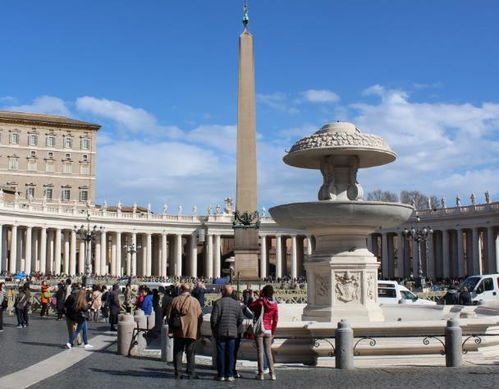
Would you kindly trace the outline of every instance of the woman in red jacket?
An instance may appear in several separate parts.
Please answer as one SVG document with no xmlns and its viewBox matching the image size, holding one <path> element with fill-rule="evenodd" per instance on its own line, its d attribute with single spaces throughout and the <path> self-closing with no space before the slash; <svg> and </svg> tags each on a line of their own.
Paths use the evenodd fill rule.
<svg viewBox="0 0 499 389">
<path fill-rule="evenodd" d="M 40 317 L 48 316 L 48 307 L 50 296 L 49 288 L 47 285 L 46 281 L 42 281 L 41 290 L 41 296 L 40 301 L 42 306 L 40 314 Z"/>
<path fill-rule="evenodd" d="M 271 350 L 272 341 L 277 327 L 278 319 L 278 305 L 273 299 L 273 295 L 274 291 L 272 285 L 267 285 L 261 290 L 259 299 L 250 304 L 249 308 L 254 312 L 257 319 L 263 313 L 263 334 L 258 334 L 256 337 L 256 343 L 258 355 L 258 374 L 256 378 L 260 380 L 264 380 L 264 373 L 263 369 L 264 363 L 264 352 L 268 356 L 269 368 L 269 372 L 272 380 L 276 380 L 276 375 L 274 369 L 274 365 Z"/>
</svg>

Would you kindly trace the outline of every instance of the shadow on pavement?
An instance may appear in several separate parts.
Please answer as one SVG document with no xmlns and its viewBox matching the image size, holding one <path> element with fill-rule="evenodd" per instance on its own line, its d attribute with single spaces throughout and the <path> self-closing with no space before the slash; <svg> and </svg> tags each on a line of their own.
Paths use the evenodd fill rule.
<svg viewBox="0 0 499 389">
<path fill-rule="evenodd" d="M 26 344 L 28 345 L 41 346 L 56 347 L 61 349 L 65 349 L 65 346 L 60 344 L 61 343 L 54 343 L 42 342 L 24 341 L 19 341 L 18 343 Z"/>
</svg>

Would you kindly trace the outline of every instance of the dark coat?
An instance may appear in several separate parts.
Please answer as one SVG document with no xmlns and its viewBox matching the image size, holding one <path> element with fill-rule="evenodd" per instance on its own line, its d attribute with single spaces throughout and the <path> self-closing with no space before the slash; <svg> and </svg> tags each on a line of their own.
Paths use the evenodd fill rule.
<svg viewBox="0 0 499 389">
<path fill-rule="evenodd" d="M 241 304 L 228 295 L 218 300 L 214 303 L 211 315 L 211 326 L 212 332 L 215 337 L 219 337 L 238 338 L 238 330 L 243 320 L 243 316 Z"/>
<path fill-rule="evenodd" d="M 205 305 L 205 296 L 206 290 L 205 288 L 195 287 L 192 292 L 191 295 L 197 299 L 202 307 L 206 306 Z"/>
<path fill-rule="evenodd" d="M 119 298 L 119 290 L 118 289 L 111 291 L 108 298 L 109 300 L 109 304 L 110 312 L 112 315 L 116 315 L 120 314 L 121 306 Z"/>
</svg>

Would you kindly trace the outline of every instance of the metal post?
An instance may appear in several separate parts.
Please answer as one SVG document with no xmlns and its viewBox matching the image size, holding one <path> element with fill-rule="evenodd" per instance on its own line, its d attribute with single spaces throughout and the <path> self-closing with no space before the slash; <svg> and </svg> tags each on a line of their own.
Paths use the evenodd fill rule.
<svg viewBox="0 0 499 389">
<path fill-rule="evenodd" d="M 447 325 L 445 329 L 445 340 L 446 362 L 446 367 L 460 367 L 462 364 L 462 330 L 459 325 L 458 321 L 455 319 L 451 319 L 447 321 Z"/>
<path fill-rule="evenodd" d="M 338 323 L 335 338 L 335 350 L 336 368 L 341 369 L 354 369 L 353 356 L 353 330 L 349 324 L 346 320 L 342 320 Z"/>
<path fill-rule="evenodd" d="M 161 359 L 163 362 L 167 362 L 168 358 L 167 359 L 168 351 L 168 331 L 169 327 L 167 324 L 163 324 L 161 328 Z"/>
</svg>

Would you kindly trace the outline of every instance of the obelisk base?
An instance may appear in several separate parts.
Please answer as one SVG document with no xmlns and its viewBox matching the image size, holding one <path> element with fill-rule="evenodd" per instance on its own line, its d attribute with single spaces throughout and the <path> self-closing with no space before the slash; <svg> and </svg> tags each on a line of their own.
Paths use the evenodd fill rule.
<svg viewBox="0 0 499 389">
<path fill-rule="evenodd" d="M 259 263 L 259 245 L 258 247 L 259 231 L 257 228 L 234 228 L 235 247 L 234 250 L 235 260 L 234 264 L 235 268 L 235 277 L 238 277 L 242 281 L 255 281 L 259 279 L 258 275 Z"/>
</svg>

